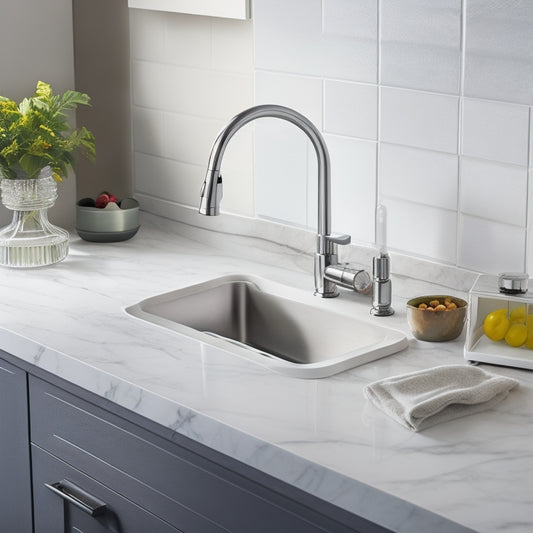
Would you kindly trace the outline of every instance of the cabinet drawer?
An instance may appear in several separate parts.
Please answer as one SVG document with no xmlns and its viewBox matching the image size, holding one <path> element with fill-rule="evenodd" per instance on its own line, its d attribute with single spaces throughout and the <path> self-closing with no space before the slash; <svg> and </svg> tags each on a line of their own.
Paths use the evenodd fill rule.
<svg viewBox="0 0 533 533">
<path fill-rule="evenodd" d="M 254 483 L 192 451 L 151 433 L 41 380 L 32 378 L 30 382 L 31 424 L 32 441 L 72 466 L 153 513 L 185 532 L 198 531 L 205 533 L 228 531 L 235 533 L 270 533 L 274 531 L 297 533 L 312 533 L 347 530 L 325 528 L 315 525 L 314 521 L 307 518 L 312 511 L 279 494 Z"/>
<path fill-rule="evenodd" d="M 121 531 L 135 533 L 179 533 L 179 530 L 171 526 L 120 495 L 73 468 L 36 446 L 32 444 L 32 454 L 34 497 L 35 533 L 65 532 L 100 533 Z M 97 499 L 107 507 L 95 516 L 94 516 L 53 492 L 46 486 L 55 482 L 65 480 L 76 489 L 80 489 L 89 494 L 92 499 Z"/>
<path fill-rule="evenodd" d="M 30 461 L 28 422 L 27 386 L 26 373 L 22 370 L 0 359 L 0 531 L 11 531 L 19 533 L 30 533 L 32 528 Z"/>
</svg>

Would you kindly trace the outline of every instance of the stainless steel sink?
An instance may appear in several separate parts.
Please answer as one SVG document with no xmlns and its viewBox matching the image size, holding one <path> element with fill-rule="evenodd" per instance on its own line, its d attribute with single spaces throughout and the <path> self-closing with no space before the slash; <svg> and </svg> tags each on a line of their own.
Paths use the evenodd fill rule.
<svg viewBox="0 0 533 533">
<path fill-rule="evenodd" d="M 309 378 L 325 377 L 394 353 L 408 346 L 406 337 L 400 332 L 334 312 L 305 301 L 306 295 L 297 290 L 256 277 L 240 276 L 226 276 L 147 299 L 126 309 L 129 314 L 204 342 L 222 348 L 277 371 L 294 377 Z"/>
</svg>

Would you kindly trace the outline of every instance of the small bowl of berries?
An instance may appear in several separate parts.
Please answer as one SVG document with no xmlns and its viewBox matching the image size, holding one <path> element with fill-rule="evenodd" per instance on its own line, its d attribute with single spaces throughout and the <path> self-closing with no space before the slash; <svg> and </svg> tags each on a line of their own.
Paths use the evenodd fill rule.
<svg viewBox="0 0 533 533">
<path fill-rule="evenodd" d="M 117 242 L 130 239 L 136 234 L 139 228 L 139 203 L 133 198 L 125 198 L 119 201 L 116 196 L 108 192 L 104 191 L 95 198 L 83 198 L 76 203 L 76 230 L 81 238 L 87 241 L 98 242 Z"/>
</svg>

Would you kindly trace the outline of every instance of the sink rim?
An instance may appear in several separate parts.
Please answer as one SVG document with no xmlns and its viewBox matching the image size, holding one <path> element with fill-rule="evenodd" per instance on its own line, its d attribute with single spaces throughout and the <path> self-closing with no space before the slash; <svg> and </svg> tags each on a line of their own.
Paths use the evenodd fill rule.
<svg viewBox="0 0 533 533">
<path fill-rule="evenodd" d="M 227 274 L 146 298 L 124 309 L 127 314 L 133 317 L 212 346 L 213 346 L 279 373 L 292 377 L 303 378 L 319 378 L 331 376 L 374 360 L 399 352 L 408 346 L 408 340 L 405 334 L 395 329 L 379 325 L 329 309 L 321 307 L 315 297 L 300 289 L 295 288 L 254 275 L 242 274 Z M 215 335 L 194 328 L 145 310 L 150 305 L 175 301 L 181 297 L 190 296 L 215 288 L 223 284 L 236 282 L 252 283 L 258 290 L 273 296 L 312 307 L 330 315 L 336 315 L 377 331 L 383 335 L 381 341 L 372 344 L 371 350 L 367 345 L 323 361 L 307 363 L 296 363 L 253 347 L 243 344 L 236 340 Z"/>
</svg>

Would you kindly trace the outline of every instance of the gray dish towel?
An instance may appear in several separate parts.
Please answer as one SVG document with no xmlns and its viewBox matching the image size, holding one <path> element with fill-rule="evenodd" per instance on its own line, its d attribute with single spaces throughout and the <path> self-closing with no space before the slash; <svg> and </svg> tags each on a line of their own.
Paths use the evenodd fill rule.
<svg viewBox="0 0 533 533">
<path fill-rule="evenodd" d="M 412 431 L 419 431 L 439 423 L 479 412 L 494 406 L 505 398 L 511 389 L 520 384 L 517 380 L 492 374 L 476 366 L 462 365 L 442 366 L 383 379 L 369 384 L 364 389 L 365 396 L 386 413 Z"/>
</svg>

